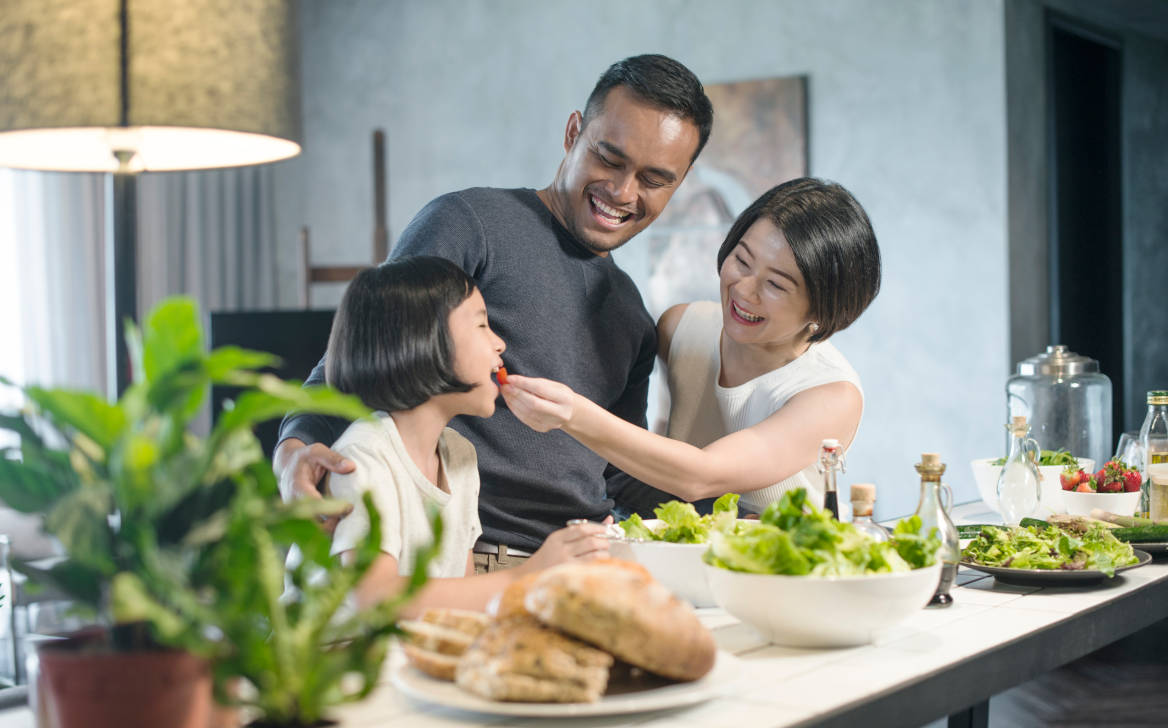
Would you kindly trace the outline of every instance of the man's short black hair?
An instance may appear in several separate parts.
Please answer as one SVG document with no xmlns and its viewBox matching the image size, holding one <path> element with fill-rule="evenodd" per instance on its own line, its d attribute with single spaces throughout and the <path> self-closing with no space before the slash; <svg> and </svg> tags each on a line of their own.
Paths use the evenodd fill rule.
<svg viewBox="0 0 1168 728">
<path fill-rule="evenodd" d="M 369 408 L 389 412 L 410 410 L 439 394 L 470 391 L 474 386 L 461 381 L 455 373 L 453 345 L 449 328 L 449 314 L 475 290 L 474 282 L 461 268 L 446 259 L 430 256 L 407 256 L 362 271 L 349 284 L 333 321 L 326 359 L 326 381 L 336 389 L 357 396 Z"/>
<path fill-rule="evenodd" d="M 664 55 L 648 54 L 627 58 L 612 65 L 602 74 L 588 98 L 583 116 L 583 126 L 603 111 L 605 98 L 610 90 L 618 86 L 625 86 L 639 99 L 657 108 L 671 112 L 695 125 L 699 132 L 699 142 L 691 160 L 691 164 L 704 147 L 709 137 L 713 121 L 713 107 L 697 77 L 684 65 Z"/>
<path fill-rule="evenodd" d="M 799 178 L 779 185 L 767 191 L 738 217 L 721 246 L 717 258 L 718 270 L 749 228 L 762 217 L 769 219 L 783 234 L 792 251 L 806 287 L 810 304 L 810 314 L 819 327 L 809 341 L 824 340 L 853 323 L 878 294 L 881 276 L 881 258 L 875 235 L 866 213 L 854 196 L 839 184 L 814 178 Z"/>
</svg>

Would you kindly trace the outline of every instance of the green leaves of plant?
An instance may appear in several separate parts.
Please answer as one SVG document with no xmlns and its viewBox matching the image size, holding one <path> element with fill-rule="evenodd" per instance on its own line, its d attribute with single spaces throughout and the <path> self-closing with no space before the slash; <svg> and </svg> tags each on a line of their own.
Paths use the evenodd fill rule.
<svg viewBox="0 0 1168 728">
<path fill-rule="evenodd" d="M 216 435 L 282 416 L 292 410 L 298 410 L 338 416 L 353 420 L 368 416 L 370 412 L 356 397 L 339 393 L 327 387 L 304 387 L 284 381 L 272 375 L 260 375 L 255 382 L 256 389 L 244 393 L 235 401 L 234 406 L 222 415 L 216 427 Z"/>
<path fill-rule="evenodd" d="M 127 424 L 125 414 L 119 407 L 92 393 L 58 389 L 47 389 L 31 386 L 24 389 L 25 395 L 57 426 L 65 430 L 74 430 L 85 435 L 103 449 L 109 449 L 124 432 Z"/>
</svg>

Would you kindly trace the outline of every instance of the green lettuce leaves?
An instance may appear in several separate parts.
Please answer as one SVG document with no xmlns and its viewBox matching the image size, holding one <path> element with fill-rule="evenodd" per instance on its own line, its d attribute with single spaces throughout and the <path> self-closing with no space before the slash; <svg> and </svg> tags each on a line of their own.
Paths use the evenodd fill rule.
<svg viewBox="0 0 1168 728">
<path fill-rule="evenodd" d="M 922 534 L 920 518 L 914 516 L 898 523 L 889 542 L 878 542 L 847 523 L 836 521 L 829 513 L 810 504 L 804 489 L 794 489 L 766 508 L 757 521 L 737 520 L 739 495 L 728 493 L 717 500 L 710 515 L 700 516 L 692 504 L 679 501 L 664 502 L 653 511 L 661 523 L 656 529 L 650 527 L 636 514 L 619 524 L 628 538 L 650 541 L 696 544 L 709 543 L 711 548 L 702 557 L 707 563 L 731 570 L 764 574 L 839 576 L 908 571 L 935 563 L 940 541 L 934 529 Z"/>
<path fill-rule="evenodd" d="M 707 543 L 713 528 L 731 528 L 737 519 L 739 495 L 734 493 L 726 493 L 715 501 L 712 514 L 701 517 L 691 503 L 680 501 L 671 501 L 659 505 L 653 512 L 662 523 L 662 528 L 658 531 L 651 530 L 637 513 L 619 524 L 628 538 L 649 541 L 659 541 L 694 544 Z"/>
<path fill-rule="evenodd" d="M 1137 559 L 1130 544 L 1120 541 L 1103 525 L 1093 525 L 1080 537 L 1055 526 L 1027 525 L 1008 528 L 987 526 L 962 550 L 962 558 L 978 564 L 1023 569 L 1062 570 L 1098 570 L 1109 576 L 1113 576 L 1117 567 L 1137 563 Z"/>
</svg>

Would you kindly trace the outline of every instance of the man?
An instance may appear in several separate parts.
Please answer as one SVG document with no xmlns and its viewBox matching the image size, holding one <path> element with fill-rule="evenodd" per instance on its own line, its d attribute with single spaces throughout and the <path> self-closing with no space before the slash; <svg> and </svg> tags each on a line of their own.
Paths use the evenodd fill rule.
<svg viewBox="0 0 1168 728">
<path fill-rule="evenodd" d="M 550 185 L 542 190 L 476 188 L 440 196 L 424 208 L 403 232 L 390 257 L 425 254 L 447 257 L 473 277 L 487 304 L 492 327 L 507 344 L 506 362 L 512 371 L 559 380 L 623 418 L 644 427 L 648 385 L 656 350 L 655 326 L 630 278 L 614 264 L 609 254 L 648 226 L 663 210 L 708 139 L 714 111 L 697 78 L 681 64 L 661 55 L 642 55 L 616 63 L 601 76 L 583 111 L 570 114 L 564 136 L 565 155 Z M 483 536 L 476 548 L 476 568 L 487 570 L 512 563 L 539 547 L 545 537 L 572 518 L 603 519 L 612 509 L 605 476 L 620 476 L 606 462 L 561 432 L 535 433 L 501 407 L 492 418 L 461 418 L 453 424 L 477 449 L 481 477 L 480 508 Z M 316 484 L 328 471 L 347 472 L 354 466 L 326 448 L 343 432 L 345 423 L 309 414 L 286 418 L 274 462 L 285 498 L 316 493 Z M 309 384 L 324 381 L 323 362 L 311 373 Z"/>
</svg>

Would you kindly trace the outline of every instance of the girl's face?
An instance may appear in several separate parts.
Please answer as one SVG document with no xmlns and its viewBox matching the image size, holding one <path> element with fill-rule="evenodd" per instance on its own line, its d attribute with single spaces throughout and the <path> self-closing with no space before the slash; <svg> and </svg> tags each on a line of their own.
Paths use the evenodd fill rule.
<svg viewBox="0 0 1168 728">
<path fill-rule="evenodd" d="M 800 342 L 810 335 L 809 299 L 802 275 L 783 233 L 768 218 L 759 218 L 748 229 L 724 261 L 720 271 L 721 302 L 723 307 L 723 331 L 734 341 L 742 344 L 781 345 Z"/>
<path fill-rule="evenodd" d="M 498 389 L 491 376 L 503 363 L 500 356 L 505 348 L 505 342 L 490 329 L 484 300 L 477 288 L 449 314 L 448 324 L 454 348 L 455 372 L 459 379 L 475 387 L 470 392 L 453 395 L 459 399 L 460 413 L 487 417 L 494 413 Z"/>
</svg>

